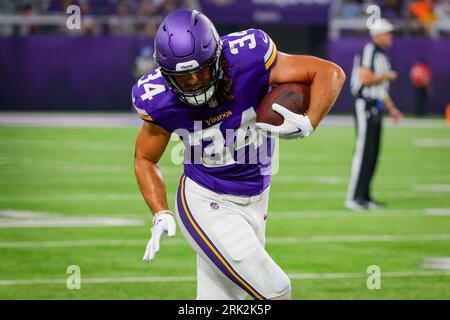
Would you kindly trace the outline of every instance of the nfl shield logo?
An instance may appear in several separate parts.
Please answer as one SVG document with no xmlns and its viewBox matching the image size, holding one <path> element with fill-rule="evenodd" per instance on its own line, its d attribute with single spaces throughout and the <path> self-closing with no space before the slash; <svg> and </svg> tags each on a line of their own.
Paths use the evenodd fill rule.
<svg viewBox="0 0 450 320">
<path fill-rule="evenodd" d="M 211 202 L 210 205 L 211 208 L 214 209 L 218 209 L 219 208 L 219 204 L 215 202 Z"/>
</svg>

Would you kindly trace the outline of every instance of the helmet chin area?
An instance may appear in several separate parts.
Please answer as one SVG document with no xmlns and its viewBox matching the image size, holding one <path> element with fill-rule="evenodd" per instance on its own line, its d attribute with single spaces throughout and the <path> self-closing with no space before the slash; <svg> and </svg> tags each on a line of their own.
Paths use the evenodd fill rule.
<svg viewBox="0 0 450 320">
<path fill-rule="evenodd" d="M 215 86 L 210 86 L 207 90 L 200 93 L 184 94 L 181 95 L 185 98 L 187 104 L 194 106 L 200 106 L 204 105 L 209 102 L 214 95 L 215 91 Z"/>
</svg>

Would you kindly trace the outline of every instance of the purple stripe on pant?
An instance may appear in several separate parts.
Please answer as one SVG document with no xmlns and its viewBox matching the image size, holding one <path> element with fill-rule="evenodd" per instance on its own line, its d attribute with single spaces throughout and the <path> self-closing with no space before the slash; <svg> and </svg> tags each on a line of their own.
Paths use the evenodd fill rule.
<svg viewBox="0 0 450 320">
<path fill-rule="evenodd" d="M 182 175 L 177 194 L 177 203 L 179 215 L 182 222 L 188 232 L 201 249 L 221 272 L 227 276 L 232 281 L 253 297 L 253 299 L 267 299 L 259 293 L 236 272 L 226 260 L 217 248 L 198 224 L 191 213 L 187 203 L 185 192 L 185 186 L 186 176 Z M 185 210 L 182 199 L 183 199 L 187 210 Z M 204 238 L 199 234 L 201 233 Z M 214 248 L 215 252 L 211 249 Z"/>
</svg>

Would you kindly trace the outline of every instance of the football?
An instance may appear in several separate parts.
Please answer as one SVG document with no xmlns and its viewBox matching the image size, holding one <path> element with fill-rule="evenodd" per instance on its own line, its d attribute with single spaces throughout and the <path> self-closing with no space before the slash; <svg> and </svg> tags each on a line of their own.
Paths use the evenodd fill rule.
<svg viewBox="0 0 450 320">
<path fill-rule="evenodd" d="M 283 122 L 283 117 L 277 113 L 272 108 L 272 104 L 277 103 L 285 107 L 291 111 L 298 114 L 304 114 L 308 111 L 310 96 L 310 90 L 309 86 L 299 83 L 287 83 L 272 88 L 272 90 L 264 97 L 259 106 L 257 113 L 257 121 L 274 125 L 281 125 Z"/>
</svg>

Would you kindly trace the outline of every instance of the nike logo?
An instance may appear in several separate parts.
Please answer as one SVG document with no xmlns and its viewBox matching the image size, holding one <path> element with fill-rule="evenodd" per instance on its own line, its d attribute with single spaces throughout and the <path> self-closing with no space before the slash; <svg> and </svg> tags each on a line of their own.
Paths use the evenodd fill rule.
<svg viewBox="0 0 450 320">
<path fill-rule="evenodd" d="M 263 41 L 266 43 L 268 43 L 268 39 L 266 34 L 264 32 L 263 35 Z"/>
<path fill-rule="evenodd" d="M 297 131 L 293 132 L 292 132 L 286 135 L 292 135 L 303 131 L 299 128 L 297 128 Z"/>
</svg>

